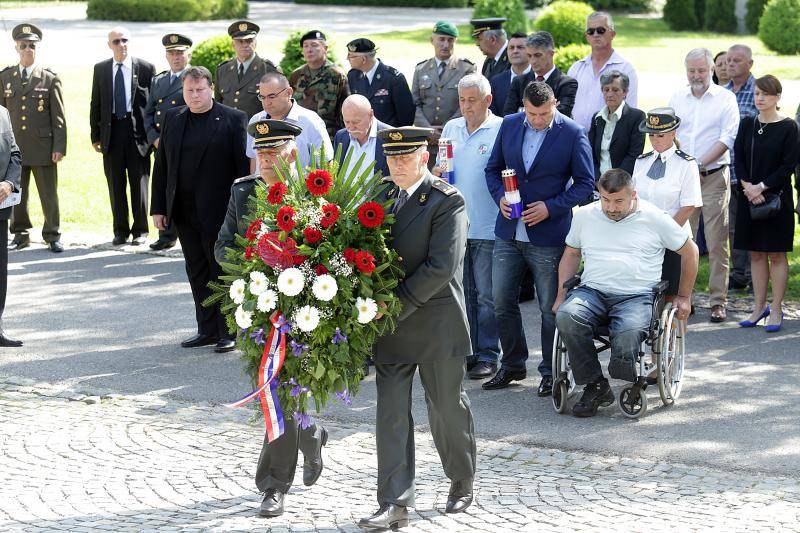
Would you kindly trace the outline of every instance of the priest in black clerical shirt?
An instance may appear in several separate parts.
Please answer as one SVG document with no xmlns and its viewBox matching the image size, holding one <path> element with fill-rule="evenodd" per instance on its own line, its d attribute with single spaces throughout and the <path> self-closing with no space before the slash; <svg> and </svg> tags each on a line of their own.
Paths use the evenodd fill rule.
<svg viewBox="0 0 800 533">
<path fill-rule="evenodd" d="M 224 318 L 217 306 L 208 308 L 202 306 L 203 300 L 209 296 L 208 282 L 217 279 L 222 272 L 214 257 L 214 245 L 225 216 L 232 183 L 235 179 L 248 174 L 249 162 L 245 153 L 247 116 L 241 111 L 228 107 L 213 100 L 213 87 L 210 73 L 205 67 L 191 66 L 184 73 L 183 94 L 186 105 L 168 110 L 162 124 L 160 143 L 154 167 L 151 208 L 154 225 L 159 229 L 165 229 L 168 223 L 174 219 L 183 251 L 196 310 L 197 334 L 182 342 L 183 347 L 190 348 L 214 344 L 216 352 L 226 352 L 234 349 L 233 337 L 227 330 Z"/>
</svg>

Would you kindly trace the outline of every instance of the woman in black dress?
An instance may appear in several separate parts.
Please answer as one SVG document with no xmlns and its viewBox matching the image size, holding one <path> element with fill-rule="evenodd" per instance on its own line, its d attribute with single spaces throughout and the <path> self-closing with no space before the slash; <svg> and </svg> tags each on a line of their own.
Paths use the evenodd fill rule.
<svg viewBox="0 0 800 533">
<path fill-rule="evenodd" d="M 752 327 L 766 319 L 765 332 L 779 332 L 783 320 L 782 303 L 788 280 L 788 265 L 787 252 L 792 251 L 794 232 L 793 201 L 791 186 L 791 176 L 798 159 L 798 127 L 793 119 L 781 116 L 777 111 L 782 89 L 778 79 L 770 74 L 755 81 L 754 99 L 759 115 L 742 119 L 735 143 L 735 169 L 743 194 L 739 196 L 735 227 L 734 248 L 750 251 L 755 307 L 748 319 L 738 323 L 742 327 Z M 763 204 L 772 193 L 780 197 L 780 208 L 774 216 L 761 220 L 752 220 L 750 205 Z M 771 278 L 773 296 L 771 305 L 767 305 L 767 291 Z"/>
</svg>

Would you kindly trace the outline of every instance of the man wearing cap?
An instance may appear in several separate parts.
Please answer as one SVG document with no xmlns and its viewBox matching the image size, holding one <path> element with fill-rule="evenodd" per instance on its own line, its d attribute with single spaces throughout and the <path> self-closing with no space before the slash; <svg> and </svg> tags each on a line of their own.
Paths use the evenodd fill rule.
<svg viewBox="0 0 800 533">
<path fill-rule="evenodd" d="M 30 177 L 33 173 L 42 206 L 44 221 L 42 236 L 50 251 L 57 253 L 64 251 L 60 241 L 60 216 L 57 183 L 58 178 L 57 165 L 66 153 L 67 133 L 61 84 L 57 75 L 48 68 L 44 68 L 36 63 L 36 51 L 41 42 L 42 31 L 31 23 L 23 23 L 13 28 L 12 35 L 20 62 L 0 72 L 0 84 L 3 90 L 0 102 L 9 111 L 16 140 L 22 154 L 21 188 L 22 192 L 21 202 L 14 207 L 10 228 L 14 236 L 11 247 L 18 250 L 30 246 L 29 230 L 33 227 L 28 211 Z"/>
<path fill-rule="evenodd" d="M 457 27 L 451 23 L 440 21 L 435 24 L 431 38 L 435 53 L 434 57 L 417 64 L 412 81 L 412 93 L 416 110 L 414 122 L 415 126 L 432 128 L 435 132 L 431 137 L 429 147 L 429 168 L 434 165 L 440 136 L 445 123 L 451 119 L 460 116 L 458 92 L 458 82 L 463 76 L 476 71 L 476 66 L 470 60 L 458 58 L 454 54 L 455 44 L 459 35 Z"/>
<path fill-rule="evenodd" d="M 20 192 L 20 183 L 22 160 L 19 148 L 15 142 L 10 115 L 4 107 L 0 106 L 0 204 L 6 201 L 11 194 Z M 2 317 L 6 300 L 7 284 L 8 251 L 7 246 L 8 232 L 7 228 L 8 220 L 11 215 L 12 207 L 6 207 L 0 210 L 0 347 L 21 347 L 24 342 L 7 336 L 2 327 Z"/>
<path fill-rule="evenodd" d="M 257 98 L 259 80 L 266 72 L 277 71 L 276 66 L 269 60 L 259 57 L 256 52 L 257 41 L 256 37 L 260 29 L 259 25 L 246 20 L 240 20 L 231 24 L 228 29 L 228 33 L 231 37 L 235 51 L 235 57 L 220 64 L 217 68 L 215 78 L 216 82 L 214 96 L 217 101 L 235 109 L 240 109 L 249 117 L 261 111 L 261 104 Z"/>
<path fill-rule="evenodd" d="M 260 516 L 275 517 L 283 513 L 285 496 L 291 488 L 297 464 L 298 450 L 302 451 L 304 457 L 303 470 L 303 482 L 306 487 L 314 485 L 322 473 L 323 465 L 321 451 L 328 438 L 327 430 L 314 422 L 304 430 L 295 419 L 285 421 L 284 433 L 270 444 L 265 436 L 255 475 L 256 486 L 264 495 L 259 511 Z M 282 160 L 292 165 L 297 156 L 297 146 L 294 139 L 303 131 L 296 124 L 288 121 L 265 119 L 248 125 L 248 133 L 254 140 L 254 145 L 259 161 L 259 173 L 236 179 L 232 187 L 225 220 L 219 232 L 214 250 L 218 262 L 226 261 L 227 250 L 234 245 L 236 233 L 244 237 L 248 226 L 250 214 L 249 198 L 255 194 L 256 186 L 269 186 L 282 180 L 273 167 Z"/>
<path fill-rule="evenodd" d="M 469 400 L 463 388 L 465 358 L 471 351 L 462 283 L 462 270 L 467 238 L 468 223 L 464 198 L 454 186 L 432 176 L 427 167 L 427 146 L 432 130 L 427 128 L 405 127 L 384 130 L 380 133 L 391 173 L 379 197 L 382 202 L 393 201 L 391 209 L 396 219 L 391 230 L 391 245 L 403 259 L 405 277 L 394 290 L 403 305 L 395 331 L 378 339 L 374 347 L 377 395 L 376 432 L 378 475 L 377 497 L 379 508 L 372 516 L 361 519 L 357 525 L 365 529 L 394 529 L 408 524 L 408 507 L 414 505 L 414 429 L 410 404 L 412 381 L 418 369 L 426 397 L 431 431 L 445 473 L 451 482 L 445 510 L 448 514 L 462 512 L 472 503 L 476 453 L 476 446 Z"/>
<path fill-rule="evenodd" d="M 162 122 L 165 116 L 166 111 L 172 108 L 185 105 L 182 92 L 182 76 L 190 62 L 192 39 L 180 34 L 173 33 L 165 35 L 162 39 L 162 44 L 166 51 L 166 59 L 170 68 L 156 75 L 153 80 L 144 116 L 147 137 L 155 149 L 158 149 Z M 150 245 L 150 249 L 161 250 L 173 247 L 178 237 L 174 224 L 169 224 L 167 230 L 159 230 L 158 240 Z"/>
<path fill-rule="evenodd" d="M 306 63 L 292 72 L 288 78 L 294 93 L 294 98 L 300 105 L 317 113 L 326 124 L 328 135 L 332 138 L 343 125 L 341 115 L 341 108 L 344 100 L 350 93 L 347 82 L 347 75 L 327 58 L 328 45 L 324 34 L 318 30 L 312 30 L 301 37 L 300 42 L 304 58 Z"/>
<path fill-rule="evenodd" d="M 374 42 L 365 38 L 359 38 L 347 43 L 347 58 L 352 68 L 348 73 L 348 83 L 351 93 L 364 95 L 370 102 L 377 118 L 382 122 L 395 127 L 413 124 L 415 112 L 414 101 L 404 75 L 394 68 L 386 65 L 380 60 L 376 58 L 377 48 Z"/>
<path fill-rule="evenodd" d="M 473 28 L 472 36 L 475 40 L 477 45 L 486 57 L 481 72 L 490 81 L 493 77 L 510 68 L 510 64 L 507 53 L 507 35 L 502 26 L 506 19 L 504 18 L 485 18 L 483 19 L 473 19 L 469 21 Z"/>
</svg>

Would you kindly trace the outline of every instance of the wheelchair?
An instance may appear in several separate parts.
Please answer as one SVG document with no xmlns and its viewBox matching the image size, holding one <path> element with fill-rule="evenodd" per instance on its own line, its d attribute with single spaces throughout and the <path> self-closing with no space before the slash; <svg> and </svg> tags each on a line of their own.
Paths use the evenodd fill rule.
<svg viewBox="0 0 800 533">
<path fill-rule="evenodd" d="M 624 387 L 618 395 L 617 402 L 624 416 L 633 419 L 639 418 L 647 412 L 648 402 L 645 390 L 649 385 L 657 384 L 662 403 L 666 406 L 672 405 L 680 396 L 684 366 L 686 323 L 676 318 L 677 310 L 670 302 L 666 302 L 667 281 L 661 281 L 653 289 L 654 298 L 649 329 L 646 338 L 641 345 L 636 359 L 637 377 L 635 382 Z M 556 328 L 553 347 L 552 366 L 554 379 L 552 393 L 553 406 L 560 415 L 566 412 L 570 398 L 574 395 L 576 386 L 571 371 L 566 346 Z M 608 327 L 602 326 L 594 329 L 594 337 L 597 353 L 610 349 L 611 345 Z M 575 276 L 563 284 L 568 293 L 580 284 L 580 276 Z M 651 363 L 647 353 L 648 349 L 655 359 L 655 363 Z M 656 379 L 647 378 L 656 369 Z"/>
</svg>

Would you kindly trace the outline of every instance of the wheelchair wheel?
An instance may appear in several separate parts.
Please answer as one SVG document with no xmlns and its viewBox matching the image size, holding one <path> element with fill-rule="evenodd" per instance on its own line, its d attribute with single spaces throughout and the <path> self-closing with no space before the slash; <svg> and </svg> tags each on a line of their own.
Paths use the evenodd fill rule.
<svg viewBox="0 0 800 533">
<path fill-rule="evenodd" d="M 559 379 L 553 383 L 552 398 L 553 406 L 557 413 L 562 414 L 566 412 L 569 395 L 569 391 L 568 380 L 564 379 Z"/>
<path fill-rule="evenodd" d="M 628 418 L 635 419 L 640 417 L 646 413 L 647 409 L 647 397 L 644 391 L 633 385 L 627 385 L 620 393 L 618 399 L 618 404 L 624 416 Z"/>
<path fill-rule="evenodd" d="M 551 397 L 553 406 L 557 413 L 562 414 L 567 410 L 569 395 L 571 389 L 569 377 L 570 376 L 567 355 L 566 347 L 557 329 L 556 328 L 553 346 L 552 363 L 552 370 L 554 378 L 553 390 Z"/>
<path fill-rule="evenodd" d="M 682 378 L 684 367 L 685 339 L 686 323 L 677 319 L 677 310 L 669 305 L 664 311 L 662 318 L 664 329 L 662 335 L 660 350 L 657 360 L 659 394 L 664 405 L 671 405 L 679 397 L 682 387 Z"/>
</svg>

